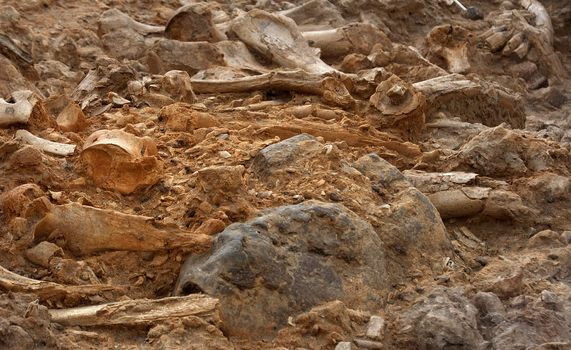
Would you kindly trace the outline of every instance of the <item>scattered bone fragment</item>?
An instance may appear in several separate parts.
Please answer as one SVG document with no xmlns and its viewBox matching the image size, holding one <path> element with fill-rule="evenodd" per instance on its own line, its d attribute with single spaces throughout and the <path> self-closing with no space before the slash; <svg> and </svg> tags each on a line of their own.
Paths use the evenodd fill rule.
<svg viewBox="0 0 571 350">
<path fill-rule="evenodd" d="M 15 135 L 15 139 L 31 145 L 47 153 L 53 154 L 61 156 L 67 156 L 73 154 L 75 151 L 76 145 L 67 144 L 59 143 L 51 141 L 38 137 L 34 135 L 28 131 L 23 129 L 17 131 Z"/>
<path fill-rule="evenodd" d="M 97 305 L 79 307 L 67 309 L 50 309 L 49 311 L 52 321 L 65 325 L 78 326 L 129 326 L 150 325 L 175 318 L 194 316 L 199 317 L 211 322 L 219 322 L 218 309 L 218 299 L 200 294 L 192 294 L 187 296 L 163 298 L 154 300 L 144 299 L 129 300 Z"/>
<path fill-rule="evenodd" d="M 70 298 L 82 298 L 87 296 L 96 295 L 103 292 L 118 290 L 122 288 L 103 284 L 99 285 L 86 285 L 72 286 L 62 285 L 57 283 L 37 280 L 25 277 L 12 272 L 0 266 L 0 289 L 13 292 L 17 292 L 34 293 L 42 300 L 56 299 L 65 297 Z"/>
<path fill-rule="evenodd" d="M 253 54 L 248 49 L 246 45 L 241 41 L 235 41 L 225 40 L 215 43 L 215 46 L 224 54 L 224 60 L 226 65 L 235 69 L 263 73 L 267 73 L 270 69 L 260 64 Z"/>
<path fill-rule="evenodd" d="M 304 38 L 293 20 L 284 16 L 270 13 L 260 10 L 252 10 L 247 13 L 235 19 L 231 26 L 232 30 L 244 43 L 270 60 L 286 68 L 294 68 L 302 69 L 309 73 L 313 73 L 320 74 L 335 71 L 334 69 L 322 61 L 318 56 L 317 50 L 309 46 L 306 38 Z"/>
<path fill-rule="evenodd" d="M 161 107 L 169 105 L 178 102 L 195 103 L 196 97 L 192 88 L 191 79 L 189 75 L 186 71 L 172 70 L 167 72 L 163 75 L 156 75 L 139 80 L 129 82 L 127 90 L 130 98 L 136 103 L 152 106 Z"/>
<path fill-rule="evenodd" d="M 434 58 L 444 60 L 447 70 L 451 73 L 467 73 L 471 68 L 468 55 L 468 31 L 460 26 L 442 25 L 433 28 L 427 37 L 427 45 L 429 50 L 428 59 Z"/>
<path fill-rule="evenodd" d="M 73 101 L 77 102 L 82 110 L 90 111 L 101 105 L 106 99 L 108 93 L 113 92 L 121 94 L 126 91 L 129 81 L 135 80 L 136 72 L 129 66 L 109 58 L 109 62 L 100 65 L 95 69 L 90 70 L 79 84 L 75 87 L 70 96 Z"/>
<path fill-rule="evenodd" d="M 159 181 L 162 167 L 162 163 L 157 157 L 157 150 L 154 141 L 148 137 L 141 138 L 121 130 L 99 130 L 90 135 L 85 141 L 81 154 L 82 161 L 86 166 L 88 175 L 92 178 L 96 186 L 108 189 L 116 190 L 124 194 L 129 194 L 139 189 L 151 186 Z"/>
<path fill-rule="evenodd" d="M 67 105 L 58 115 L 56 121 L 59 128 L 63 131 L 71 131 L 76 132 L 81 131 L 87 127 L 88 123 L 85 115 L 77 103 L 70 101 Z"/>
<path fill-rule="evenodd" d="M 27 183 L 13 188 L 8 191 L 6 191 L 0 195 L 0 208 L 5 216 L 16 217 L 25 216 L 25 213 L 30 203 L 35 199 L 43 196 L 43 192 L 37 184 Z"/>
<path fill-rule="evenodd" d="M 72 203 L 64 205 L 48 207 L 45 216 L 34 226 L 34 237 L 36 241 L 46 239 L 56 232 L 64 236 L 67 248 L 75 254 L 82 255 L 109 250 L 142 251 L 163 251 L 178 248 L 189 251 L 201 252 L 209 248 L 211 237 L 207 235 L 195 234 L 177 227 L 164 225 L 149 217 L 126 214 L 111 210 L 100 209 L 81 205 L 76 203 Z"/>
<path fill-rule="evenodd" d="M 125 105 L 127 105 L 132 102 L 120 96 L 116 93 L 114 92 L 109 92 L 107 96 L 108 100 L 116 107 L 121 107 Z"/>
<path fill-rule="evenodd" d="M 187 72 L 174 70 L 165 73 L 161 81 L 161 86 L 164 91 L 175 101 L 180 102 L 193 103 L 196 101 L 196 97 L 192 89 L 191 80 L 189 75 Z"/>
<path fill-rule="evenodd" d="M 4 127 L 19 123 L 24 124 L 28 122 L 32 114 L 34 107 L 38 101 L 38 99 L 32 91 L 17 91 L 12 94 L 13 103 L 10 103 L 0 98 L 0 127 Z"/>
<path fill-rule="evenodd" d="M 49 267 L 49 263 L 52 258 L 58 256 L 63 258 L 63 251 L 58 245 L 45 241 L 44 241 L 31 248 L 26 251 L 26 258 L 33 263 L 43 267 Z"/>
<path fill-rule="evenodd" d="M 385 327 L 386 323 L 384 318 L 380 316 L 371 316 L 371 317 L 367 326 L 366 332 L 366 336 L 371 339 L 378 340 L 382 340 L 383 334 L 385 330 Z"/>
<path fill-rule="evenodd" d="M 178 9 L 169 20 L 164 31 L 164 36 L 169 39 L 192 42 L 199 41 L 216 42 L 228 39 L 225 34 L 213 23 L 212 14 L 208 4 L 204 3 L 198 3 L 190 5 L 184 6 Z"/>
<path fill-rule="evenodd" d="M 279 90 L 287 90 L 319 95 L 323 94 L 322 82 L 326 78 L 319 74 L 312 74 L 302 71 L 274 71 L 267 73 L 248 77 L 229 80 L 222 80 L 198 79 L 194 78 L 191 80 L 193 88 L 196 93 L 220 93 L 243 92 L 272 89 Z"/>
<path fill-rule="evenodd" d="M 433 173 L 411 170 L 405 170 L 403 173 L 407 179 L 415 187 L 425 193 L 432 193 L 449 189 L 459 185 L 461 186 L 466 185 L 473 185 L 478 174 L 465 172 L 453 172 Z"/>
</svg>

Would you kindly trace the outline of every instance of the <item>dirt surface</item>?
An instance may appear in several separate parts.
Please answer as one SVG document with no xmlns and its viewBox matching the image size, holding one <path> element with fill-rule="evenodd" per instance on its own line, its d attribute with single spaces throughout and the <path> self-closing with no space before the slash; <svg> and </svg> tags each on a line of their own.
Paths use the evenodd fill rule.
<svg viewBox="0 0 571 350">
<path fill-rule="evenodd" d="M 422 0 L 259 1 L 255 2 L 3 0 L 0 11 L 0 349 L 571 349 L 571 5 L 566 1 L 464 1 L 467 13 L 450 1 Z"/>
</svg>

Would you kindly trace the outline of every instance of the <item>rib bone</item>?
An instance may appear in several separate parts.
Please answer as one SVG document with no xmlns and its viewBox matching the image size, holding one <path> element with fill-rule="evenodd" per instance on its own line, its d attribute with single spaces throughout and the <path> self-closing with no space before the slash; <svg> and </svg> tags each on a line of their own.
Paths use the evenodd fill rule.
<svg viewBox="0 0 571 350">
<path fill-rule="evenodd" d="M 73 154 L 75 151 L 76 146 L 75 145 L 59 143 L 50 141 L 36 136 L 26 130 L 18 130 L 15 135 L 15 140 L 20 140 L 37 148 L 45 152 L 61 156 L 67 156 Z"/>
</svg>

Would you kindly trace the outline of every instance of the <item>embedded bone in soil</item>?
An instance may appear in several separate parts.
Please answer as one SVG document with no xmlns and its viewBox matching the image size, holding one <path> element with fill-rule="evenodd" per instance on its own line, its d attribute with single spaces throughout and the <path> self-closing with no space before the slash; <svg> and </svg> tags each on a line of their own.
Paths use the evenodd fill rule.
<svg viewBox="0 0 571 350">
<path fill-rule="evenodd" d="M 31 116 L 34 107 L 37 101 L 37 99 L 31 91 L 17 91 L 12 94 L 13 103 L 8 102 L 0 98 L 0 127 L 4 127 L 19 123 L 23 124 L 27 123 Z"/>
<path fill-rule="evenodd" d="M 218 321 L 218 300 L 205 295 L 196 294 L 180 297 L 170 297 L 156 300 L 140 299 L 130 300 L 90 306 L 86 306 L 67 309 L 49 309 L 50 316 L 53 321 L 64 325 L 77 326 L 130 326 L 151 325 L 163 321 L 193 316 L 212 322 Z"/>
<path fill-rule="evenodd" d="M 231 27 L 233 32 L 238 36 L 240 40 L 253 49 L 274 62 L 286 68 L 299 68 L 311 73 L 315 73 L 320 74 L 335 71 L 335 69 L 328 65 L 319 58 L 316 49 L 310 47 L 307 41 L 297 27 L 294 21 L 284 16 L 270 13 L 260 10 L 252 10 L 247 13 L 235 19 Z"/>
<path fill-rule="evenodd" d="M 122 193 L 127 194 L 155 184 L 158 180 L 162 164 L 157 157 L 157 150 L 154 141 L 148 137 L 141 138 L 121 130 L 99 130 L 88 137 L 85 141 L 81 155 L 82 162 L 86 165 L 88 173 L 94 181 L 96 186 L 116 190 Z"/>
<path fill-rule="evenodd" d="M 15 139 L 31 145 L 45 152 L 61 156 L 67 156 L 73 154 L 75 151 L 76 146 L 75 145 L 59 143 L 47 140 L 36 136 L 26 130 L 18 130 L 15 135 Z"/>
<path fill-rule="evenodd" d="M 81 255 L 110 250 L 139 251 L 165 251 L 177 248 L 187 251 L 203 251 L 209 248 L 211 237 L 203 234 L 194 234 L 189 231 L 180 229 L 175 226 L 163 225 L 148 217 L 126 214 L 111 210 L 100 209 L 72 203 L 64 205 L 50 207 L 42 219 L 34 227 L 34 237 L 36 241 L 49 238 L 54 232 L 63 234 L 68 248 L 77 255 Z"/>
</svg>

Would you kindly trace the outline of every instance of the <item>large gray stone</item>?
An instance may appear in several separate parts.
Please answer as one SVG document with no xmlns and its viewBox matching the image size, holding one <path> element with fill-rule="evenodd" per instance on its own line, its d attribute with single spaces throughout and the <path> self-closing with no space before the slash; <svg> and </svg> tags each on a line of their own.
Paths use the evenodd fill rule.
<svg viewBox="0 0 571 350">
<path fill-rule="evenodd" d="M 203 292 L 220 298 L 222 316 L 226 332 L 231 335 L 251 336 L 270 335 L 286 323 L 288 317 L 307 310 L 316 305 L 336 299 L 343 301 L 350 307 L 361 308 L 378 304 L 381 291 L 388 286 L 385 268 L 384 246 L 372 226 L 341 205 L 310 201 L 300 204 L 275 208 L 250 222 L 231 225 L 217 236 L 211 252 L 201 256 L 190 255 L 182 268 L 176 288 L 176 294 Z"/>
<path fill-rule="evenodd" d="M 453 289 L 439 288 L 434 290 L 426 297 L 401 316 L 399 322 L 404 334 L 408 335 L 408 347 L 423 350 L 443 349 L 450 350 L 468 350 L 485 349 L 486 343 L 478 329 L 478 309 L 467 300 L 462 289 Z"/>
</svg>

